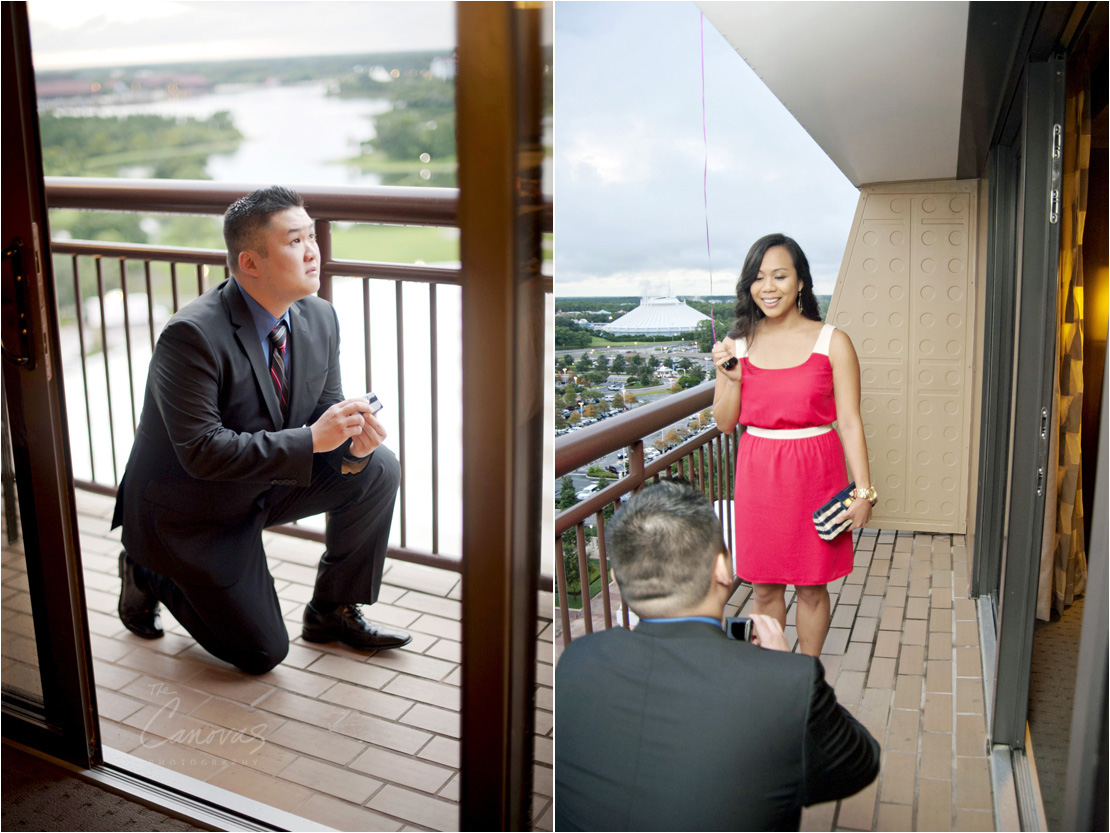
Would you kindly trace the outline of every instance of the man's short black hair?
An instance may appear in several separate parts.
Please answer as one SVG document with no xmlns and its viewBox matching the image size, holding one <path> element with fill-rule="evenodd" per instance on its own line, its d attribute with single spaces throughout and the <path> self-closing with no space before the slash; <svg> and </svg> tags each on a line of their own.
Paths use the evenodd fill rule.
<svg viewBox="0 0 1110 833">
<path fill-rule="evenodd" d="M 616 514 L 606 529 L 607 556 L 612 560 L 623 600 L 641 617 L 666 616 L 700 603 L 706 596 L 711 585 L 716 557 L 727 550 L 723 542 L 721 525 L 709 500 L 702 494 L 689 486 L 664 480 L 640 491 Z"/>
<path fill-rule="evenodd" d="M 223 229 L 229 268 L 234 275 L 238 272 L 238 259 L 241 252 L 252 248 L 264 256 L 268 255 L 264 241 L 259 233 L 267 224 L 271 215 L 290 208 L 305 207 L 301 196 L 291 189 L 280 185 L 256 190 L 240 198 L 230 205 L 224 214 Z"/>
</svg>

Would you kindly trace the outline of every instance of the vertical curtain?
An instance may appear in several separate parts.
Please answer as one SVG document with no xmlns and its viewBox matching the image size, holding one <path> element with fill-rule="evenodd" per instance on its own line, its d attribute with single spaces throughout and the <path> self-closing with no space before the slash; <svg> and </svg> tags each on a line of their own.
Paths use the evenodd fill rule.
<svg viewBox="0 0 1110 833">
<path fill-rule="evenodd" d="M 1037 610 L 1038 618 L 1048 620 L 1052 606 L 1061 612 L 1084 592 L 1087 572 L 1082 489 L 1081 432 L 1083 389 L 1083 239 L 1091 140 L 1089 76 L 1083 61 L 1069 65 L 1064 129 L 1057 309 L 1057 365 L 1055 375 L 1054 433 L 1050 459 L 1057 460 L 1055 483 L 1049 483 Z"/>
</svg>

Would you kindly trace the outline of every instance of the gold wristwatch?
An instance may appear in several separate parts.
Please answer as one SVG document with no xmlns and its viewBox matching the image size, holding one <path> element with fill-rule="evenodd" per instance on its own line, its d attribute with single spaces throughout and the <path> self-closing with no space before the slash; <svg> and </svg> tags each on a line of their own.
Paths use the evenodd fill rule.
<svg viewBox="0 0 1110 833">
<path fill-rule="evenodd" d="M 877 503 L 878 495 L 876 490 L 873 486 L 867 489 L 855 488 L 849 494 L 850 497 L 854 499 L 867 499 L 873 506 Z"/>
</svg>

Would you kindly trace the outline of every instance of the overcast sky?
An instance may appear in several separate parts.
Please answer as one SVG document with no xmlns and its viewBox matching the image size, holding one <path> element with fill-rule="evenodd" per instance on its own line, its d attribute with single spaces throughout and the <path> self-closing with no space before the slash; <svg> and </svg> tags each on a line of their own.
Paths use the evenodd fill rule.
<svg viewBox="0 0 1110 833">
<path fill-rule="evenodd" d="M 33 0 L 29 3 L 34 61 L 37 70 L 146 63 L 300 55 L 342 54 L 455 48 L 455 4 L 446 2 L 181 2 L 170 0 Z"/>
<path fill-rule="evenodd" d="M 690 2 L 565 2 L 555 4 L 555 283 L 558 296 L 639 295 L 659 294 L 704 295 L 711 291 L 703 201 L 703 162 L 699 8 Z M 832 294 L 859 193 L 706 19 L 704 26 L 709 215 L 714 295 L 732 292 L 749 245 L 764 234 L 781 231 L 795 238 L 809 257 L 817 294 Z M 789 60 L 789 37 L 783 37 L 783 60 Z"/>
</svg>

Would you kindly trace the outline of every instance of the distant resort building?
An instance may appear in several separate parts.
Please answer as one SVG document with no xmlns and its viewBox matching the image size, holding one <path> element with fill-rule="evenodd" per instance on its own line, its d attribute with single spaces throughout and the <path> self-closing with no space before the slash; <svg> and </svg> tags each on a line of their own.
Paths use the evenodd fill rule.
<svg viewBox="0 0 1110 833">
<path fill-rule="evenodd" d="M 709 317 L 695 310 L 674 296 L 644 298 L 639 306 L 612 322 L 599 328 L 616 335 L 670 335 L 677 336 L 695 331 L 700 321 L 708 321 Z"/>
</svg>

